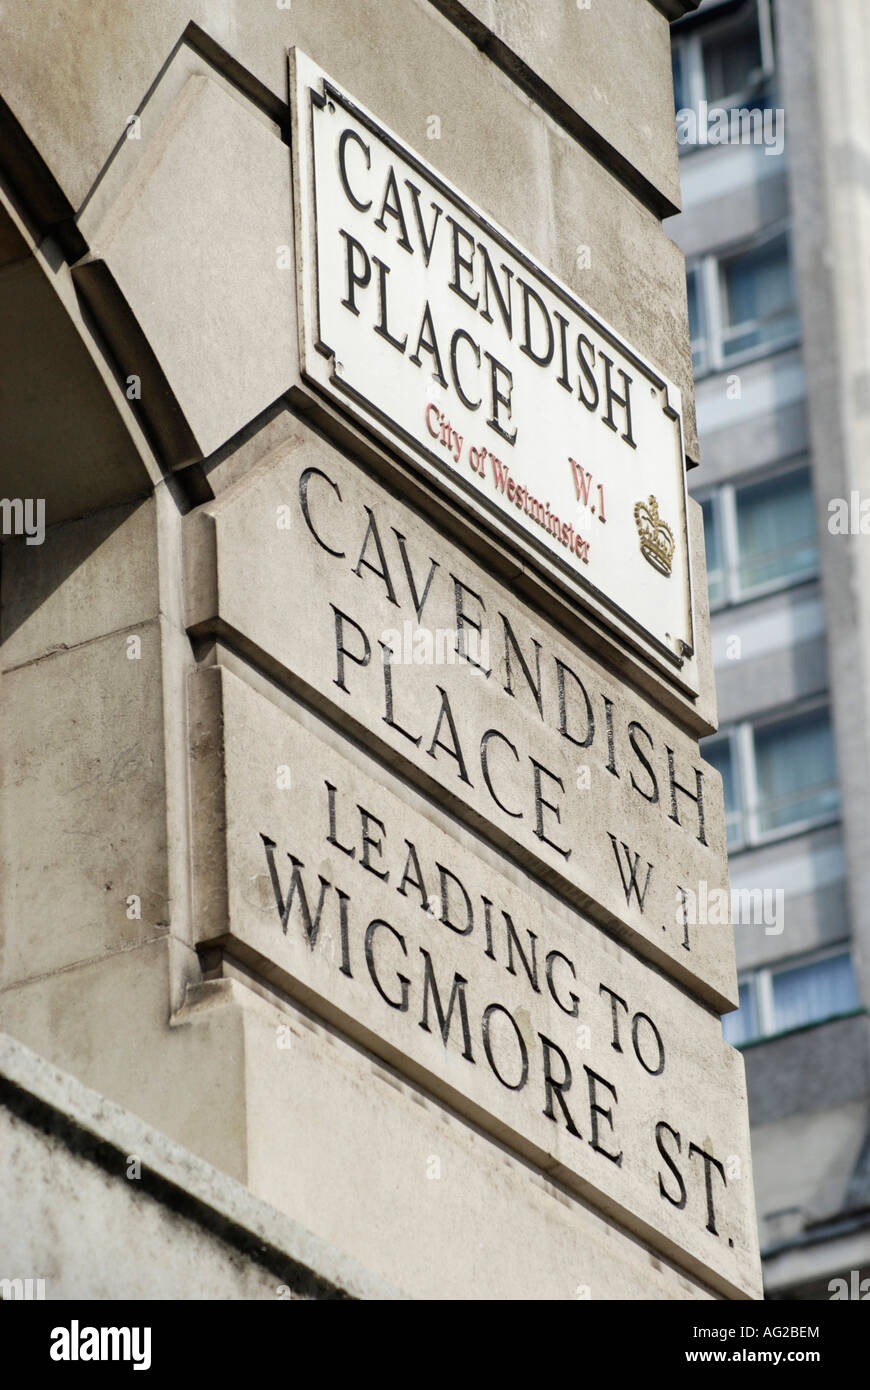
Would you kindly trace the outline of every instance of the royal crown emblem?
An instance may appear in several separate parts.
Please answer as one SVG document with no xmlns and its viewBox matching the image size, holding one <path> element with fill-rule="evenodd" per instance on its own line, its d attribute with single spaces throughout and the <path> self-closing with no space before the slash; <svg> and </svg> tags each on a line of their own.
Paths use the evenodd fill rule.
<svg viewBox="0 0 870 1390">
<path fill-rule="evenodd" d="M 669 525 L 660 518 L 657 499 L 651 495 L 646 502 L 638 502 L 634 509 L 634 515 L 639 535 L 641 552 L 649 563 L 663 575 L 670 576 L 675 544 L 674 535 Z"/>
</svg>

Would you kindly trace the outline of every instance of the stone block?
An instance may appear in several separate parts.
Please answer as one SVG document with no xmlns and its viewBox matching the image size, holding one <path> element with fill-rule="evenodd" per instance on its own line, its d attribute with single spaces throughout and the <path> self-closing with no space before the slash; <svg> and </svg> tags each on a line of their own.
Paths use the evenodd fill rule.
<svg viewBox="0 0 870 1390">
<path fill-rule="evenodd" d="M 281 684 L 302 694 L 454 812 L 610 927 L 641 952 L 724 1009 L 736 1003 L 733 945 L 728 927 L 686 925 L 683 894 L 725 887 L 724 813 L 719 775 L 699 757 L 697 743 L 659 713 L 650 700 L 620 685 L 591 653 L 567 642 L 556 627 L 515 602 L 510 592 L 378 483 L 310 434 L 302 442 L 279 448 L 237 483 L 187 517 L 188 626 L 197 637 L 216 636 L 266 668 Z"/>
<path fill-rule="evenodd" d="M 99 511 L 79 520 L 51 527 L 42 545 L 30 547 L 22 537 L 6 542 L 3 556 L 2 669 L 8 670 L 60 650 L 64 651 L 111 632 L 131 628 L 157 617 L 159 576 L 152 563 L 156 541 L 156 499 Z"/>
<path fill-rule="evenodd" d="M 261 979 L 284 991 L 479 1126 L 668 1255 L 730 1294 L 754 1290 L 755 1238 L 742 1058 L 723 1041 L 718 1018 L 584 917 L 530 886 L 523 891 L 431 823 L 425 808 L 388 786 L 376 763 L 354 764 L 243 682 L 217 666 L 193 675 L 191 721 L 195 823 L 195 916 L 201 951 L 221 947 Z M 279 1027 L 272 1047 L 307 1050 L 308 1038 Z"/>
<path fill-rule="evenodd" d="M 184 48 L 164 79 L 166 86 L 143 115 L 142 138 L 124 140 L 82 222 L 94 261 L 105 264 L 159 365 L 201 453 L 209 454 L 280 396 L 292 381 L 296 347 L 293 262 L 287 247 L 292 241 L 292 208 L 289 181 L 289 152 L 273 122 L 216 76 L 199 73 Z M 136 339 L 125 344 L 124 324 L 106 325 L 123 360 L 124 373 L 141 377 L 143 410 L 159 408 L 144 395 L 151 386 L 146 365 L 138 363 Z M 122 309 L 98 302 L 100 315 L 124 314 Z M 83 287 L 94 291 L 83 267 Z"/>
<path fill-rule="evenodd" d="M 126 951 L 169 929 L 169 892 L 167 875 L 163 711 L 159 622 L 152 620 L 83 644 L 70 652 L 57 651 L 2 674 L 0 681 L 5 746 L 0 778 L 3 832 L 0 890 L 4 928 L 2 978 L 5 985 L 112 952 Z"/>
<path fill-rule="evenodd" d="M 428 1099 L 420 1089 L 288 1006 L 244 1010 L 246 1053 L 249 1059 L 250 1185 L 259 1194 L 416 1298 L 468 1300 L 706 1300 L 718 1296 L 704 1279 L 696 1279 L 563 1186 L 540 1175 L 470 1123 Z M 276 1049 L 277 1027 L 291 1029 L 292 1048 Z"/>
</svg>

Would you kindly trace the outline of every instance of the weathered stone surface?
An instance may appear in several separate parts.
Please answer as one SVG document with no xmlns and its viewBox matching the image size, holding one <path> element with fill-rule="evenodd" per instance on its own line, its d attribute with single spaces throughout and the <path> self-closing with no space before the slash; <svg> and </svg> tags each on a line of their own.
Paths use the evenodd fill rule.
<svg viewBox="0 0 870 1390">
<path fill-rule="evenodd" d="M 380 783 L 376 767 L 356 766 L 228 672 L 215 668 L 193 676 L 191 725 L 196 824 L 195 914 L 201 942 L 218 943 L 275 987 L 288 992 L 522 1154 L 699 1275 L 705 1270 L 728 1293 L 754 1292 L 754 1209 L 748 1181 L 749 1150 L 742 1059 L 722 1040 L 719 1019 L 581 915 L 520 890 Z"/>
<path fill-rule="evenodd" d="M 724 886 L 724 822 L 720 778 L 699 757 L 696 743 L 660 717 L 649 701 L 621 686 L 594 657 L 565 641 L 555 627 L 515 603 L 509 593 L 401 502 L 308 432 L 295 447 L 279 448 L 247 476 L 187 518 L 188 626 L 200 635 L 211 632 L 255 657 L 286 686 L 299 690 L 440 800 L 649 956 L 721 1008 L 736 1000 L 733 949 L 727 927 L 685 927 L 680 892 Z"/>
<path fill-rule="evenodd" d="M 402 1294 L 251 1195 L 245 1188 L 60 1069 L 56 1069 L 21 1044 L 0 1033 L 0 1221 L 3 1231 L 0 1278 L 13 1281 L 4 1298 L 21 1298 L 14 1281 L 31 1280 L 37 1296 L 47 1300 L 200 1299 L 397 1298 Z"/>
<path fill-rule="evenodd" d="M 669 28 L 663 16 L 650 5 L 631 0 L 608 0 L 607 5 L 547 5 L 546 22 L 533 0 L 435 0 L 447 13 L 465 9 L 486 29 L 477 39 L 510 70 L 520 67 L 551 88 L 592 130 L 610 143 L 662 197 L 679 206 L 679 176 L 673 132 Z M 588 84 L 578 81 L 577 54 L 596 74 L 597 81 Z"/>
<path fill-rule="evenodd" d="M 710 1288 L 601 1216 L 568 1189 L 546 1181 L 473 1125 L 456 1115 L 289 1001 L 258 998 L 248 976 L 199 984 L 194 954 L 166 938 L 5 990 L 2 998 L 4 1028 L 62 1068 L 74 1062 L 78 1077 L 233 1177 L 313 1233 L 415 1297 L 577 1299 L 587 1287 L 591 1299 L 708 1299 Z M 191 984 L 187 1002 L 167 1024 L 166 993 L 185 977 Z M 441 1158 L 441 1180 L 426 1177 L 431 1155 Z M 290 1030 L 291 1049 L 276 1047 L 279 1028 Z M 397 1240 L 396 1231 L 413 1231 L 412 1240 Z"/>
<path fill-rule="evenodd" d="M 159 576 L 152 563 L 157 538 L 155 497 L 146 501 L 102 510 L 79 520 L 51 527 L 41 545 L 30 547 L 24 538 L 7 540 L 3 548 L 3 601 L 0 631 L 2 650 L 0 669 L 10 670 L 60 649 L 66 650 L 114 631 L 135 630 L 135 624 L 155 618 L 159 608 Z"/>
<path fill-rule="evenodd" d="M 553 269 L 585 300 L 610 307 L 605 315 L 619 332 L 672 377 L 681 391 L 685 451 L 688 459 L 697 460 L 699 453 L 686 298 L 685 265 L 683 255 L 666 234 L 659 241 L 657 219 L 624 188 L 616 188 L 604 203 L 594 195 L 595 215 L 591 213 L 593 197 L 587 178 L 589 173 L 571 157 L 570 146 L 558 132 L 550 133 L 549 148 L 558 194 L 554 202 L 555 237 L 551 259 Z M 651 236 L 655 238 L 655 255 L 646 254 Z M 588 247 L 588 266 L 582 253 Z"/>
<path fill-rule="evenodd" d="M 77 1079 L 133 1113 L 241 1183 L 247 1180 L 243 1019 L 236 1008 L 212 1008 L 207 1015 L 181 1012 L 186 985 L 202 980 L 194 950 L 165 933 L 159 937 L 15 984 L 4 985 L 1 998 L 3 1029 L 57 1067 L 74 1067 Z"/>
<path fill-rule="evenodd" d="M 0 270 L 0 354 L 4 363 L 0 417 L 0 497 L 43 499 L 46 525 L 145 495 L 159 475 L 148 457 L 120 389 L 85 328 L 68 269 L 50 242 L 40 246 L 12 209 L 6 193 L 0 189 L 0 224 L 13 257 Z"/>
<path fill-rule="evenodd" d="M 82 220 L 93 258 L 104 261 L 146 338 L 203 455 L 210 453 L 278 397 L 291 381 L 296 344 L 292 258 L 280 249 L 292 241 L 292 212 L 289 182 L 289 152 L 276 126 L 217 77 L 199 73 L 188 49 L 182 49 L 169 69 L 135 139 L 124 140 L 108 174 Z M 127 375 L 145 376 L 133 344 L 121 350 Z"/>
<path fill-rule="evenodd" d="M 4 985 L 113 951 L 128 949 L 168 929 L 163 712 L 160 681 L 160 624 L 153 620 L 87 643 L 68 653 L 57 651 L 1 675 L 0 690 L 7 744 L 0 772 L 0 807 L 4 829 L 0 897 L 3 923 L 2 980 Z"/>
<path fill-rule="evenodd" d="M 156 12 L 125 13 L 121 35 L 114 7 L 100 0 L 91 7 L 86 26 L 67 3 L 57 7 L 51 23 L 39 23 L 24 2 L 9 5 L 2 83 L 12 103 L 75 205 L 80 202 L 129 114 L 135 111 L 156 71 L 190 19 L 200 24 L 215 42 L 233 47 L 233 55 L 280 99 L 286 95 L 283 55 L 291 44 L 339 53 L 344 66 L 365 70 L 370 85 L 398 108 L 416 101 L 420 111 L 431 108 L 434 84 L 465 103 L 472 99 L 457 74 L 433 69 L 432 49 L 447 44 L 484 68 L 472 45 L 436 15 L 425 0 L 405 8 L 402 25 L 386 24 L 387 10 L 375 0 L 355 5 L 352 12 L 338 0 L 297 0 L 288 8 L 239 9 L 231 18 L 205 0 L 169 0 Z M 475 3 L 462 5 L 515 51 L 591 127 L 675 203 L 678 193 L 672 111 L 665 106 L 670 87 L 667 25 L 645 0 L 614 0 L 585 12 L 566 5 L 564 18 L 554 5 L 547 34 L 527 3 Z M 76 143 L 69 105 L 61 97 L 78 78 L 76 88 L 87 100 L 86 139 Z M 387 40 L 404 79 L 388 92 L 379 63 Z M 595 66 L 599 80 L 594 86 L 577 80 L 579 61 Z M 57 66 L 59 81 L 46 88 L 41 64 L 49 60 Z M 42 101 L 31 106 L 29 96 L 39 93 Z M 445 103 L 445 111 L 463 108 Z"/>
</svg>

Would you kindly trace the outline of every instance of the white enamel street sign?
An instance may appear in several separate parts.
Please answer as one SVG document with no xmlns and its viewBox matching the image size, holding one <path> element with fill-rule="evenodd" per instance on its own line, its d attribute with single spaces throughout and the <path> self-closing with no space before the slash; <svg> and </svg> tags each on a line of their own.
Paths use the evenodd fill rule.
<svg viewBox="0 0 870 1390">
<path fill-rule="evenodd" d="M 697 693 L 679 391 L 477 208 L 338 87 L 298 50 L 291 60 L 294 120 L 293 151 L 300 336 L 303 377 L 487 529 L 494 530 L 690 693 Z"/>
</svg>

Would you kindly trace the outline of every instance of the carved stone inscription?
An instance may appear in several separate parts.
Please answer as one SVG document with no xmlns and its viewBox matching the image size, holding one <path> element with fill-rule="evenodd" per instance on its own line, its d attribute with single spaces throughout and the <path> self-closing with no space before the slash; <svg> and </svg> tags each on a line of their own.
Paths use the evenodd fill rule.
<svg viewBox="0 0 870 1390">
<path fill-rule="evenodd" d="M 216 631 L 323 710 L 521 862 L 721 1009 L 737 1004 L 733 949 L 728 928 L 690 925 L 682 908 L 685 893 L 724 887 L 724 819 L 720 778 L 699 756 L 697 744 L 555 627 L 530 610 L 387 490 L 312 435 L 294 449 L 280 451 L 254 474 L 189 517 L 189 625 L 201 633 Z"/>
<path fill-rule="evenodd" d="M 386 1059 L 684 1264 L 730 1292 L 748 1292 L 755 1240 L 742 1060 L 722 1039 L 717 1017 L 579 913 L 541 890 L 534 897 L 482 858 L 471 836 L 454 837 L 377 778 L 376 766 L 359 753 L 354 762 L 221 667 L 196 673 L 191 719 L 201 852 L 197 865 L 197 919 L 203 940 L 223 941 L 230 951 Z M 223 729 L 215 759 L 214 729 Z"/>
</svg>

